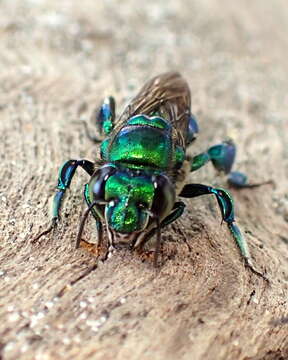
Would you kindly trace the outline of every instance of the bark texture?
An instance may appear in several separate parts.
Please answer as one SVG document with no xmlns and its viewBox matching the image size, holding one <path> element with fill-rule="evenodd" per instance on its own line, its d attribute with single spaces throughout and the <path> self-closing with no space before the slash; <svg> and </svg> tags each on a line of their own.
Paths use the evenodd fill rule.
<svg viewBox="0 0 288 360">
<path fill-rule="evenodd" d="M 288 8 L 285 0 L 232 2 L 228 0 L 169 1 L 112 1 L 0 0 L 0 7 L 0 179 L 1 237 L 0 250 L 0 358 L 4 360 L 25 359 L 45 360 L 58 359 L 114 359 L 273 360 L 288 359 L 288 306 L 287 302 L 288 268 L 288 151 L 287 98 Z M 80 169 L 73 182 L 63 209 L 62 221 L 57 231 L 34 244 L 30 241 L 47 224 L 50 215 L 49 201 L 53 193 L 59 166 L 69 158 L 94 160 L 98 151 L 86 138 L 81 121 L 86 119 L 105 94 L 116 96 L 119 111 L 143 84 L 146 79 L 167 70 L 179 70 L 187 78 L 192 90 L 192 110 L 198 116 L 201 133 L 191 152 L 195 154 L 231 136 L 238 145 L 236 168 L 247 173 L 254 183 L 273 178 L 275 185 L 232 192 L 235 200 L 238 223 L 247 238 L 257 270 L 265 271 L 271 282 L 269 286 L 243 266 L 238 250 L 225 226 L 220 226 L 221 216 L 214 198 L 206 197 L 186 201 L 186 213 L 163 233 L 162 269 L 156 274 L 149 259 L 143 262 L 137 254 L 121 249 L 107 263 L 95 265 L 95 256 L 84 249 L 75 250 L 74 245 L 80 217 L 84 208 L 82 193 L 87 177 Z M 225 180 L 216 176 L 210 164 L 191 176 L 191 181 L 225 187 Z M 92 243 L 95 238 L 94 224 L 90 221 L 83 236 Z"/>
</svg>

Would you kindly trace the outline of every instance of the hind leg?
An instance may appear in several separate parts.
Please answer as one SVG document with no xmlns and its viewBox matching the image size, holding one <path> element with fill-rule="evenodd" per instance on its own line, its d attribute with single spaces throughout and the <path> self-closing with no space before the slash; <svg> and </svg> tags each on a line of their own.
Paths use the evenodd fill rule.
<svg viewBox="0 0 288 360">
<path fill-rule="evenodd" d="M 192 172 L 197 170 L 203 166 L 208 162 L 211 161 L 214 167 L 219 171 L 221 171 L 227 174 L 230 172 L 234 162 L 236 153 L 236 148 L 235 144 L 231 141 L 226 141 L 222 143 L 211 147 L 207 151 L 197 155 L 192 158 L 191 163 L 191 170 Z"/>
<path fill-rule="evenodd" d="M 247 181 L 247 176 L 241 172 L 235 171 L 231 171 L 233 165 L 235 160 L 236 152 L 236 147 L 233 141 L 229 140 L 220 144 L 210 147 L 207 151 L 197 155 L 192 158 L 191 163 L 191 172 L 196 171 L 210 161 L 211 161 L 215 169 L 220 172 L 223 172 L 228 175 L 228 183 L 232 186 L 238 188 L 257 187 L 263 184 L 249 184 Z"/>
</svg>

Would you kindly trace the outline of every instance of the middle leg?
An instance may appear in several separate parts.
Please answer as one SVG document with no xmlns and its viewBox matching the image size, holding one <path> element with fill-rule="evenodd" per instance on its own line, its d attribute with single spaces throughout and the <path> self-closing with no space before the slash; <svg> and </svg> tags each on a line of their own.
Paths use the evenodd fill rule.
<svg viewBox="0 0 288 360">
<path fill-rule="evenodd" d="M 87 123 L 84 120 L 84 125 L 86 134 L 89 139 L 95 143 L 101 143 L 104 137 L 110 134 L 114 127 L 115 117 L 115 107 L 116 107 L 114 98 L 111 95 L 103 100 L 102 105 L 97 108 L 93 113 L 92 117 L 95 122 L 97 132 L 97 136 L 90 133 Z"/>
</svg>

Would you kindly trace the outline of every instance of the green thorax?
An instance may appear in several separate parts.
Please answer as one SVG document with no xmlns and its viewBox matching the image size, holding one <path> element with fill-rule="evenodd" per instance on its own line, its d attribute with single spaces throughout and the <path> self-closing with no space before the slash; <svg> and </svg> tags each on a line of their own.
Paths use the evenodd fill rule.
<svg viewBox="0 0 288 360">
<path fill-rule="evenodd" d="M 117 134 L 106 139 L 101 146 L 101 152 L 103 160 L 111 162 L 116 162 L 124 165 L 129 168 L 137 168 L 141 169 L 146 168 L 159 169 L 159 171 L 166 170 L 170 167 L 177 167 L 182 164 L 184 157 L 184 150 L 177 146 L 175 147 L 172 140 L 172 129 L 170 124 L 164 119 L 158 116 L 149 117 L 145 115 L 138 115 L 129 119 L 127 122 Z"/>
</svg>

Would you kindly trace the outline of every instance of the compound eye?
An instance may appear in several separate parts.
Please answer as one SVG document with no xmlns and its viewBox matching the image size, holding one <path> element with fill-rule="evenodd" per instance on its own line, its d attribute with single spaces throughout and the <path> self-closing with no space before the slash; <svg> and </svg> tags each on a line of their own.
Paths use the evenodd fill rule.
<svg viewBox="0 0 288 360">
<path fill-rule="evenodd" d="M 175 191 L 170 181 L 167 176 L 161 175 L 157 175 L 153 183 L 154 187 L 154 197 L 152 206 L 151 210 L 153 214 L 154 214 L 158 217 L 161 217 L 168 211 L 173 207 L 175 200 Z"/>
<path fill-rule="evenodd" d="M 93 174 L 89 184 L 89 188 L 90 188 L 93 195 L 93 200 L 104 200 L 105 198 L 105 188 L 106 182 L 110 176 L 114 174 L 116 172 L 116 168 L 114 166 L 108 165 L 104 166 L 99 169 Z"/>
</svg>

